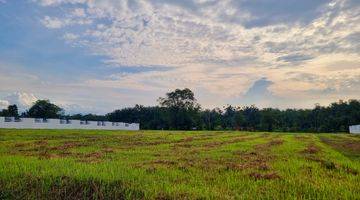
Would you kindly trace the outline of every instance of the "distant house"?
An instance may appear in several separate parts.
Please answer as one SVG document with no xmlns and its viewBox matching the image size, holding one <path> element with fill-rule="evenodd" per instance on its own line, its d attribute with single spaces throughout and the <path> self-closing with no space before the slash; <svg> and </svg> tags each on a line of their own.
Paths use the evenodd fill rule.
<svg viewBox="0 0 360 200">
<path fill-rule="evenodd" d="M 360 134 L 360 125 L 352 125 L 354 126 L 349 126 L 349 132 L 353 134 Z"/>
<path fill-rule="evenodd" d="M 26 118 L 4 117 L 0 117 L 0 128 L 4 128 L 27 129 L 83 129 L 106 130 L 139 130 L 139 124 L 137 123 L 109 122 L 107 121 L 98 121 L 76 120 L 54 119 L 30 118 Z"/>
</svg>

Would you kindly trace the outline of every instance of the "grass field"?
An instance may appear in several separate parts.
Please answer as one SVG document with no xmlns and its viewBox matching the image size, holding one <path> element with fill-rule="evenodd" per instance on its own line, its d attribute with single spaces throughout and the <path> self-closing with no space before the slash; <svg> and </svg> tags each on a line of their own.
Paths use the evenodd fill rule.
<svg viewBox="0 0 360 200">
<path fill-rule="evenodd" d="M 0 129 L 0 199 L 167 199 L 360 199 L 360 137 L 347 134 L 294 134 L 272 133 L 229 132 L 140 131 L 136 132 L 115 131 L 55 130 L 14 130 Z"/>
</svg>

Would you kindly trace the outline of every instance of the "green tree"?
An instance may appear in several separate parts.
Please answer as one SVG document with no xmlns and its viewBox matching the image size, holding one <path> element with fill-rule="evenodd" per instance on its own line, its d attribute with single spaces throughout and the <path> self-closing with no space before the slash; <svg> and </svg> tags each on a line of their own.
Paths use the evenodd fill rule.
<svg viewBox="0 0 360 200">
<path fill-rule="evenodd" d="M 158 100 L 161 106 L 171 108 L 171 107 L 181 109 L 198 109 L 201 107 L 200 106 L 194 96 L 194 94 L 190 89 L 186 88 L 182 90 L 180 89 L 176 89 L 175 91 L 167 93 L 165 98 L 161 97 Z"/>
<path fill-rule="evenodd" d="M 14 117 L 18 117 L 19 116 L 18 112 L 18 108 L 16 104 L 8 106 L 8 109 L 7 109 L 10 115 Z"/>
<path fill-rule="evenodd" d="M 3 109 L 1 113 L 2 116 L 9 117 L 17 117 L 19 116 L 18 111 L 17 105 L 13 104 L 15 105 L 9 105 L 7 109 Z"/>
<path fill-rule="evenodd" d="M 27 114 L 29 117 L 40 118 L 56 118 L 60 117 L 63 113 L 63 109 L 56 105 L 51 103 L 49 100 L 39 100 L 34 103 L 34 105 L 28 110 Z"/>
<path fill-rule="evenodd" d="M 240 110 L 236 112 L 235 117 L 235 129 L 238 130 L 242 130 L 245 122 L 245 118 L 242 111 L 241 112 Z"/>
<path fill-rule="evenodd" d="M 201 125 L 202 129 L 209 130 L 214 130 L 221 126 L 222 122 L 222 111 L 218 108 L 216 108 L 211 110 L 207 109 L 201 112 L 200 111 L 201 119 Z"/>
<path fill-rule="evenodd" d="M 175 91 L 167 93 L 165 97 L 159 97 L 158 101 L 161 107 L 167 108 L 167 113 L 166 117 L 169 121 L 170 129 L 177 129 L 186 130 L 194 128 L 200 128 L 201 126 L 200 114 L 199 112 L 201 108 L 196 99 L 193 92 L 190 89 L 186 88 L 182 90 L 177 88 Z"/>
<path fill-rule="evenodd" d="M 258 127 L 260 122 L 261 116 L 259 109 L 253 105 L 251 106 L 247 106 L 242 109 L 243 115 L 244 115 L 245 123 L 245 128 L 248 130 L 252 131 L 257 130 Z"/>
<path fill-rule="evenodd" d="M 260 126 L 262 130 L 265 130 L 270 132 L 277 128 L 279 124 L 281 113 L 281 111 L 277 109 L 270 108 L 266 108 L 261 110 L 261 117 Z"/>
</svg>

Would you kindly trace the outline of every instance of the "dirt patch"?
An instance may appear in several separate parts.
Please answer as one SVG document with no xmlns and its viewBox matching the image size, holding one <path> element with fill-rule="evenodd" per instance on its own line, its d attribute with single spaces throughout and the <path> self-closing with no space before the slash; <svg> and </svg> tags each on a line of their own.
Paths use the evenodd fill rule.
<svg viewBox="0 0 360 200">
<path fill-rule="evenodd" d="M 164 165 L 171 166 L 177 164 L 177 162 L 168 160 L 154 160 L 156 161 L 152 161 L 149 163 L 154 164 Z"/>
<path fill-rule="evenodd" d="M 54 154 L 47 152 L 42 152 L 37 155 L 39 159 L 50 159 L 55 158 L 59 158 L 62 157 L 56 154 Z"/>
<path fill-rule="evenodd" d="M 314 144 L 310 144 L 302 151 L 301 152 L 301 153 L 308 154 L 315 154 L 319 152 L 320 150 L 321 149 Z"/>
<path fill-rule="evenodd" d="M 273 139 L 268 142 L 263 144 L 261 144 L 255 145 L 253 151 L 237 151 L 233 152 L 233 153 L 235 157 L 230 160 L 226 162 L 223 161 L 222 163 L 225 163 L 225 170 L 235 170 L 256 169 L 262 171 L 267 171 L 271 169 L 271 167 L 269 163 L 270 161 L 275 159 L 275 155 L 271 155 L 270 150 L 273 146 L 277 146 L 282 144 L 285 142 L 281 139 Z"/>
<path fill-rule="evenodd" d="M 213 148 L 226 144 L 226 142 L 221 142 L 217 141 L 215 142 L 207 143 L 203 145 L 205 148 Z"/>
<path fill-rule="evenodd" d="M 283 144 L 284 142 L 284 140 L 280 139 L 275 139 L 277 140 L 272 140 L 268 143 L 270 146 L 274 146 Z"/>
<path fill-rule="evenodd" d="M 308 155 L 310 156 L 305 156 L 305 159 L 310 161 L 319 162 L 323 162 L 323 159 L 322 159 L 318 157 L 313 155 Z"/>
<path fill-rule="evenodd" d="M 194 137 L 188 137 L 183 139 L 177 140 L 168 140 L 165 138 L 160 138 L 153 141 L 143 140 L 142 139 L 135 141 L 129 141 L 123 142 L 125 141 L 119 141 L 119 142 L 124 148 L 129 149 L 138 148 L 138 147 L 162 145 L 167 145 L 165 144 L 176 146 L 190 147 L 192 145 L 187 143 L 189 143 L 196 140 L 201 140 Z"/>
<path fill-rule="evenodd" d="M 74 141 L 69 141 L 65 142 L 61 145 L 47 148 L 50 150 L 61 151 L 65 151 L 73 148 L 82 147 L 88 146 L 89 145 L 80 142 Z"/>
<path fill-rule="evenodd" d="M 299 152 L 299 153 L 303 155 L 306 160 L 322 163 L 323 163 L 326 161 L 319 157 L 318 153 L 320 152 L 320 148 L 313 143 L 311 143 L 307 145 L 307 147 L 303 150 Z"/>
<path fill-rule="evenodd" d="M 102 159 L 104 155 L 102 154 L 104 153 L 98 152 L 93 152 L 91 153 L 81 154 L 77 154 L 78 158 L 79 157 L 78 161 L 80 162 L 89 163 L 96 163 L 101 162 Z"/>
<path fill-rule="evenodd" d="M 297 140 L 302 141 L 307 141 L 311 140 L 311 137 L 310 136 L 300 135 L 296 135 L 293 137 Z"/>
<path fill-rule="evenodd" d="M 271 134 L 269 133 L 264 133 L 260 136 L 263 138 L 267 138 L 271 136 Z"/>
<path fill-rule="evenodd" d="M 236 154 L 236 163 L 228 163 L 227 166 L 230 169 L 237 169 L 235 170 L 244 169 L 256 169 L 264 171 L 269 170 L 270 170 L 271 166 L 267 163 L 273 159 L 274 159 L 274 156 L 271 156 L 267 153 L 258 151 L 259 152 L 254 151 L 248 152 L 241 151 L 233 152 L 235 156 Z"/>
<path fill-rule="evenodd" d="M 245 135 L 243 136 L 241 136 L 233 138 L 229 140 L 221 141 L 216 141 L 209 143 L 207 143 L 203 144 L 203 147 L 208 148 L 213 148 L 225 145 L 237 143 L 245 141 L 253 140 L 257 139 L 262 136 L 256 137 L 249 137 Z"/>
<path fill-rule="evenodd" d="M 280 179 L 280 177 L 276 172 L 272 172 L 263 174 L 255 172 L 253 172 L 248 175 L 256 180 L 260 180 L 263 179 L 267 180 Z"/>
<path fill-rule="evenodd" d="M 16 148 L 20 148 L 24 147 L 28 145 L 27 143 L 17 143 L 13 146 Z"/>
<path fill-rule="evenodd" d="M 45 140 L 38 140 L 40 141 L 36 141 L 35 140 L 34 145 L 41 146 L 47 146 L 48 144 L 49 143 Z"/>
<path fill-rule="evenodd" d="M 102 149 L 102 152 L 107 153 L 114 153 L 115 152 L 114 149 L 113 149 L 109 147 L 106 147 Z"/>
<path fill-rule="evenodd" d="M 178 147 L 185 148 L 189 148 L 193 147 L 193 145 L 188 143 L 178 143 L 180 144 L 176 144 L 172 145 L 172 148 L 175 149 Z"/>
<path fill-rule="evenodd" d="M 157 169 L 162 168 L 170 168 L 179 166 L 179 163 L 175 161 L 159 159 L 158 160 L 146 161 L 147 162 L 138 163 L 134 164 L 133 167 L 138 168 L 143 168 L 148 173 L 154 173 Z"/>
<path fill-rule="evenodd" d="M 262 161 L 263 160 L 257 160 L 259 161 L 254 160 L 256 161 L 252 161 L 243 163 L 235 163 L 233 162 L 225 163 L 225 170 L 234 170 L 234 171 L 238 170 L 253 169 L 257 169 L 262 171 L 266 171 L 270 169 L 270 167 L 267 163 Z"/>
<path fill-rule="evenodd" d="M 280 139 L 272 139 L 272 140 L 266 143 L 262 144 L 255 145 L 255 149 L 259 151 L 265 151 L 270 149 L 271 147 L 276 146 L 282 145 L 284 142 L 284 140 Z"/>
<path fill-rule="evenodd" d="M 181 148 L 191 148 L 196 147 L 196 144 L 195 144 L 191 142 L 198 141 L 203 141 L 213 139 L 213 138 L 203 135 L 199 135 L 201 136 L 193 136 L 184 138 L 178 141 L 177 141 L 170 143 L 172 148 L 174 149 Z M 213 146 L 220 145 L 222 144 L 215 142 L 217 143 Z"/>
<path fill-rule="evenodd" d="M 183 139 L 182 138 L 182 142 L 190 142 L 194 140 L 194 137 L 187 137 Z"/>
<path fill-rule="evenodd" d="M 20 155 L 37 157 L 40 159 L 50 159 L 68 157 L 73 158 L 80 162 L 93 163 L 101 162 L 103 160 L 104 156 L 110 154 L 114 153 L 114 150 L 112 148 L 104 147 L 100 150 L 96 152 L 88 153 L 77 153 L 71 152 L 71 149 L 75 149 L 75 148 L 88 146 L 90 145 L 81 141 L 66 141 L 56 146 L 52 146 L 45 140 L 40 140 L 32 143 L 24 144 L 15 144 L 13 149 L 11 151 L 12 154 Z"/>
</svg>

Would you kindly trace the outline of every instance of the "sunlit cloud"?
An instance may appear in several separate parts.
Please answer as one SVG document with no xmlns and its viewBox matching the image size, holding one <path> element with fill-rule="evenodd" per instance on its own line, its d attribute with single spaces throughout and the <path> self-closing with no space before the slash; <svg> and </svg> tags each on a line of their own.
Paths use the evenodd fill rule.
<svg viewBox="0 0 360 200">
<path fill-rule="evenodd" d="M 200 94 L 199 100 L 206 106 L 213 106 L 212 97 L 220 97 L 219 103 L 251 104 L 253 102 L 262 106 L 304 107 L 311 106 L 316 102 L 327 103 L 343 98 L 359 98 L 360 90 L 360 63 L 359 59 L 360 45 L 360 2 L 351 0 L 321 0 L 317 1 L 307 0 L 302 1 L 292 0 L 224 0 L 220 1 L 206 0 L 152 0 L 148 1 L 142 0 L 131 1 L 119 0 L 32 0 L 34 4 L 48 12 L 39 15 L 39 23 L 49 30 L 60 34 L 64 43 L 72 47 L 80 47 L 86 49 L 86 53 L 102 57 L 103 66 L 98 69 L 131 67 L 141 69 L 134 73 L 117 72 L 100 76 L 83 78 L 76 83 L 79 87 L 90 87 L 108 91 L 123 90 L 133 90 L 127 95 L 136 98 L 134 93 L 149 92 L 157 95 L 178 87 L 189 87 Z M 158 66 L 162 70 L 142 70 Z M 269 83 L 264 87 L 257 87 L 261 83 Z M 147 98 L 158 98 L 154 95 Z"/>
</svg>

